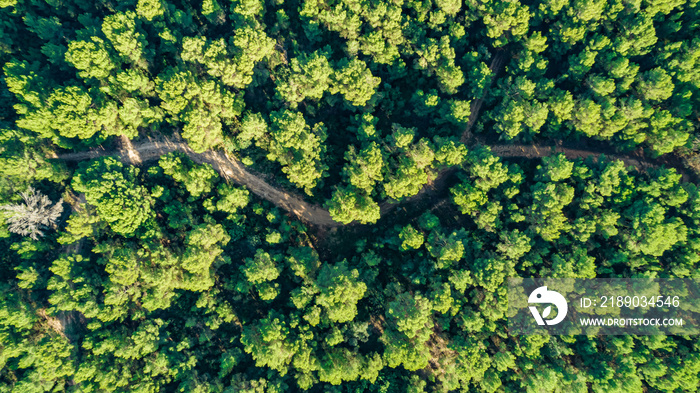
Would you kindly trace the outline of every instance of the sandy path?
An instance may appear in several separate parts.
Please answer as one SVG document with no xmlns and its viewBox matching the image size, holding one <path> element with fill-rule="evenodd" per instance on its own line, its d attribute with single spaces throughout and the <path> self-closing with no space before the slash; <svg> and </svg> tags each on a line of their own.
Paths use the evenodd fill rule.
<svg viewBox="0 0 700 393">
<path fill-rule="evenodd" d="M 295 215 L 304 221 L 321 226 L 340 226 L 341 224 L 332 220 L 328 210 L 309 203 L 296 196 L 272 186 L 257 176 L 248 171 L 241 162 L 222 151 L 207 151 L 203 153 L 194 153 L 185 142 L 177 139 L 173 140 L 168 139 L 150 140 L 134 143 L 122 140 L 122 148 L 113 152 L 95 150 L 87 152 L 64 154 L 57 158 L 67 161 L 79 161 L 108 155 L 117 156 L 123 163 L 136 164 L 157 159 L 161 156 L 176 151 L 182 152 L 195 162 L 201 164 L 208 163 L 227 180 L 231 180 L 246 187 L 256 195 Z"/>
</svg>

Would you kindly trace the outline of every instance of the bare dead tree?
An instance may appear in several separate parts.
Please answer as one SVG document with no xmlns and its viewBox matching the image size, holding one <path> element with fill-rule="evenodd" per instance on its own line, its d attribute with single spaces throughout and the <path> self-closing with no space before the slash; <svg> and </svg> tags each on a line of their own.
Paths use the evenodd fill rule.
<svg viewBox="0 0 700 393">
<path fill-rule="evenodd" d="M 26 204 L 12 204 L 0 206 L 0 211 L 5 211 L 6 213 L 9 231 L 24 236 L 29 236 L 35 240 L 44 235 L 42 229 L 49 228 L 54 228 L 58 219 L 63 211 L 63 207 L 60 201 L 55 204 L 46 196 L 37 191 L 30 186 L 26 192 L 20 193 Z"/>
</svg>

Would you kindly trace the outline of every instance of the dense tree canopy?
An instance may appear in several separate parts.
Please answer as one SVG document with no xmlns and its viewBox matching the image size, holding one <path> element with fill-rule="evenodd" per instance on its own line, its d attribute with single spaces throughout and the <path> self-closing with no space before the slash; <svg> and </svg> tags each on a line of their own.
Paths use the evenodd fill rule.
<svg viewBox="0 0 700 393">
<path fill-rule="evenodd" d="M 0 392 L 199 392 L 203 393 L 360 392 L 700 392 L 700 341 L 694 336 L 557 336 L 515 335 L 508 329 L 508 277 L 614 278 L 619 277 L 700 277 L 700 2 L 695 0 L 361 1 L 0 0 L 0 343 Z"/>
</svg>

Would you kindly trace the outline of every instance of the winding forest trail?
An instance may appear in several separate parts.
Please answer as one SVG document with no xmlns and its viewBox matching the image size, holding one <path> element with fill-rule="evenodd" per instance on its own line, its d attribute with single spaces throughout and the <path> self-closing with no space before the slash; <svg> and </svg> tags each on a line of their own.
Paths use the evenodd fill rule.
<svg viewBox="0 0 700 393">
<path fill-rule="evenodd" d="M 203 153 L 195 153 L 185 142 L 177 137 L 173 139 L 163 138 L 151 138 L 134 144 L 122 137 L 122 148 L 116 151 L 94 150 L 86 152 L 59 155 L 58 158 L 67 161 L 79 161 L 104 156 L 114 156 L 124 163 L 135 164 L 155 160 L 168 153 L 178 151 L 184 153 L 195 162 L 201 164 L 208 163 L 223 177 L 246 187 L 256 195 L 295 215 L 304 221 L 317 225 L 327 227 L 338 226 L 342 224 L 333 221 L 328 210 L 316 205 L 311 204 L 290 193 L 276 188 L 264 181 L 261 177 L 250 172 L 241 162 L 222 151 L 216 151 L 210 150 Z"/>
<path fill-rule="evenodd" d="M 222 151 L 207 151 L 203 153 L 194 153 L 184 141 L 163 138 L 158 140 L 152 139 L 135 143 L 123 143 L 123 147 L 115 151 L 97 150 L 59 155 L 58 159 L 66 161 L 80 161 L 105 156 L 114 156 L 124 163 L 135 164 L 155 160 L 168 153 L 178 151 L 184 153 L 195 162 L 201 164 L 208 163 L 225 178 L 244 186 L 258 196 L 295 215 L 306 222 L 323 227 L 337 227 L 343 224 L 333 221 L 328 210 L 305 201 L 300 197 L 274 187 L 265 181 L 258 175 L 251 173 L 241 162 Z M 570 160 L 592 156 L 596 159 L 605 154 L 606 158 L 623 161 L 625 165 L 644 170 L 661 166 L 674 167 L 682 174 L 686 172 L 681 163 L 669 158 L 659 159 L 649 159 L 639 155 L 608 154 L 604 152 L 559 146 L 531 145 L 491 145 L 491 151 L 496 155 L 503 158 L 514 158 L 535 159 L 562 152 Z M 438 172 L 430 187 L 425 186 L 420 193 L 406 200 L 415 200 L 440 191 L 444 185 L 444 179 L 457 168 L 452 168 Z M 385 202 L 380 205 L 382 215 L 399 205 L 398 203 Z"/>
<path fill-rule="evenodd" d="M 329 211 L 320 206 L 306 202 L 301 197 L 274 187 L 263 180 L 261 176 L 250 172 L 241 162 L 222 151 L 209 150 L 203 153 L 196 153 L 177 135 L 173 138 L 150 138 L 133 144 L 128 138 L 121 137 L 121 149 L 110 151 L 99 148 L 86 152 L 62 154 L 56 158 L 66 161 L 80 161 L 105 156 L 115 156 L 122 162 L 135 165 L 154 160 L 168 153 L 178 151 L 184 153 L 195 162 L 201 164 L 208 163 L 223 177 L 246 187 L 256 195 L 293 214 L 305 222 L 321 227 L 329 228 L 343 226 L 331 218 Z M 562 152 L 569 160 L 593 156 L 597 161 L 603 154 L 607 159 L 623 161 L 626 166 L 632 166 L 641 171 L 663 166 L 676 168 L 687 180 L 690 176 L 680 159 L 666 156 L 655 159 L 646 158 L 640 149 L 630 154 L 616 154 L 612 148 L 581 149 L 555 141 L 555 145 L 521 145 L 490 144 L 485 139 L 472 136 L 471 129 L 479 116 L 484 101 L 483 97 L 472 101 L 469 120 L 459 140 L 470 148 L 476 145 L 488 146 L 495 155 L 504 158 L 535 159 Z M 457 168 L 453 167 L 436 172 L 429 185 L 424 186 L 419 193 L 400 202 L 387 201 L 380 203 L 380 212 L 382 216 L 402 204 L 437 194 L 443 190 L 447 179 Z M 489 68 L 495 76 L 503 71 L 507 58 L 507 51 L 497 51 Z"/>
</svg>

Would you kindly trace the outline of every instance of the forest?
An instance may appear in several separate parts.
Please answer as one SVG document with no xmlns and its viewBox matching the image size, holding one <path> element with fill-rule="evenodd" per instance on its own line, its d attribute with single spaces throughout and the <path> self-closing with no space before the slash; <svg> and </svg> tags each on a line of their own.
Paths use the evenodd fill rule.
<svg viewBox="0 0 700 393">
<path fill-rule="evenodd" d="M 512 335 L 508 329 L 506 282 L 509 277 L 609 278 L 700 278 L 700 0 L 0 0 L 0 393 L 80 392 L 315 393 L 393 393 L 500 392 L 555 393 L 700 392 L 700 338 L 689 335 Z"/>
</svg>

